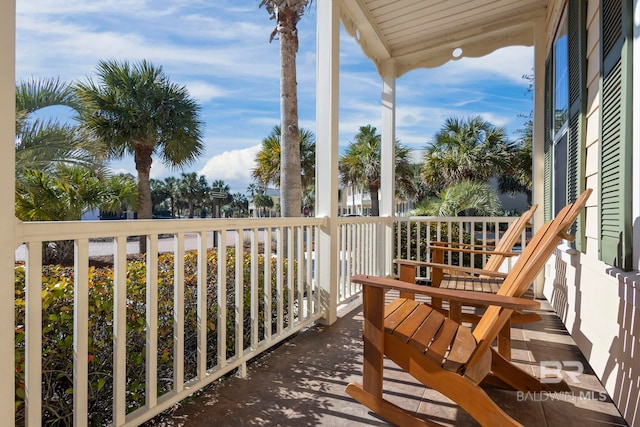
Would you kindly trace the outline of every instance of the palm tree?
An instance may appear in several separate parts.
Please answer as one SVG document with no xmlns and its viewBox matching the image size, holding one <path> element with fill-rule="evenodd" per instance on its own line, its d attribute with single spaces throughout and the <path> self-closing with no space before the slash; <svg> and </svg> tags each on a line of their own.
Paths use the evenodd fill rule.
<svg viewBox="0 0 640 427">
<path fill-rule="evenodd" d="M 19 219 L 26 221 L 45 221 L 80 220 L 83 214 L 94 208 L 115 212 L 121 210 L 123 205 L 129 205 L 135 207 L 136 197 L 136 189 L 134 181 L 118 175 L 103 179 L 90 169 L 76 165 L 67 165 L 60 163 L 54 173 L 30 169 L 23 171 L 21 180 L 16 182 L 16 214 Z M 73 241 L 63 240 L 44 244 L 43 249 L 43 263 L 58 263 L 68 265 L 73 263 L 74 248 Z"/>
<path fill-rule="evenodd" d="M 203 184 L 206 185 L 206 179 L 203 175 L 199 178 L 195 172 L 189 173 L 182 173 L 178 186 L 181 198 L 188 203 L 189 219 L 194 217 L 196 203 L 197 203 L 203 199 L 205 191 Z"/>
<path fill-rule="evenodd" d="M 301 159 L 299 142 L 300 136 L 298 125 L 298 112 L 296 62 L 296 56 L 298 48 L 298 39 L 297 24 L 310 4 L 312 0 L 261 0 L 259 7 L 265 7 L 271 18 L 276 21 L 276 26 L 271 34 L 270 41 L 279 35 L 280 45 L 281 84 L 280 88 L 281 104 L 281 126 L 283 130 L 282 139 L 280 186 L 281 192 L 281 215 L 286 217 L 300 216 L 302 192 L 301 175 Z"/>
<path fill-rule="evenodd" d="M 261 190 L 259 186 L 255 183 L 250 183 L 247 188 L 247 191 L 252 199 L 255 194 L 259 194 Z"/>
<path fill-rule="evenodd" d="M 489 216 L 494 216 L 500 213 L 501 209 L 501 205 L 496 190 L 487 183 L 468 180 L 464 180 L 449 186 L 439 192 L 437 197 L 429 199 L 414 211 L 414 215 L 445 216 L 457 216 L 462 213 L 470 215 Z"/>
<path fill-rule="evenodd" d="M 166 208 L 166 201 L 169 199 L 170 195 L 167 185 L 164 181 L 155 179 L 150 179 L 150 184 L 152 200 L 153 212 L 157 216 L 159 210 L 162 210 Z"/>
<path fill-rule="evenodd" d="M 340 160 L 339 170 L 342 182 L 355 188 L 366 188 L 371 196 L 371 216 L 379 216 L 379 207 L 378 192 L 380 188 L 381 170 L 381 136 L 376 133 L 376 128 L 370 125 L 360 127 L 359 132 Z M 413 193 L 412 175 L 413 171 L 409 160 L 411 150 L 396 141 L 395 145 L 396 183 L 397 193 Z"/>
<path fill-rule="evenodd" d="M 246 211 L 248 210 L 248 201 L 247 197 L 243 194 L 238 192 L 231 195 L 232 200 L 228 206 L 231 206 L 234 214 L 236 216 L 242 217 L 246 215 Z"/>
<path fill-rule="evenodd" d="M 508 193 L 512 195 L 519 192 L 525 193 L 527 200 L 527 205 L 531 207 L 532 201 L 532 190 L 533 186 L 532 177 L 532 152 L 533 130 L 533 111 L 526 115 L 522 114 L 517 115 L 526 120 L 523 128 L 516 131 L 522 136 L 514 148 L 511 158 L 509 160 L 509 166 L 502 174 L 498 176 L 498 187 L 501 193 Z M 527 74 L 522 77 L 528 81 L 528 88 L 527 92 L 532 95 L 534 88 L 534 74 Z"/>
<path fill-rule="evenodd" d="M 255 207 L 259 213 L 262 207 L 262 215 L 258 216 L 266 216 L 266 209 L 270 209 L 274 207 L 273 199 L 269 196 L 264 194 L 258 194 L 254 196 L 253 201 Z"/>
<path fill-rule="evenodd" d="M 276 187 L 280 187 L 281 179 L 281 161 L 282 157 L 281 136 L 281 126 L 275 125 L 270 134 L 262 140 L 260 150 L 256 155 L 255 161 L 256 165 L 252 171 L 252 178 L 258 182 L 259 186 L 264 188 L 271 184 Z M 302 189 L 305 190 L 315 185 L 315 142 L 313 132 L 302 128 L 300 132 L 299 150 L 301 159 L 301 165 L 300 174 Z"/>
<path fill-rule="evenodd" d="M 411 162 L 411 149 L 397 142 L 396 141 L 395 148 L 395 196 L 403 200 L 414 199 L 419 195 L 421 190 L 420 185 L 420 181 L 415 179 L 416 164 Z"/>
<path fill-rule="evenodd" d="M 523 137 L 516 145 L 511 154 L 507 168 L 498 176 L 498 188 L 503 193 L 514 194 L 520 192 L 526 193 L 527 203 L 530 206 L 532 202 L 532 189 L 533 185 L 532 178 L 532 121 L 527 122 Z"/>
<path fill-rule="evenodd" d="M 77 111 L 78 103 L 70 86 L 57 79 L 31 80 L 20 82 L 16 87 L 16 127 L 15 162 L 16 184 L 15 188 L 16 204 L 16 215 L 23 220 L 62 220 L 79 219 L 83 212 L 97 204 L 96 194 L 76 190 L 72 180 L 80 176 L 91 175 L 94 179 L 81 183 L 85 191 L 93 183 L 99 187 L 98 177 L 104 174 L 100 145 L 81 134 L 73 124 L 63 123 L 53 118 L 44 120 L 32 117 L 38 110 L 53 106 L 64 106 Z M 47 242 L 42 250 L 45 263 L 68 263 L 73 261 L 73 243 L 68 241 Z"/>
<path fill-rule="evenodd" d="M 164 179 L 164 182 L 168 193 L 168 197 L 170 202 L 170 207 L 171 217 L 175 219 L 175 208 L 176 202 L 179 197 L 179 180 L 175 177 L 171 176 Z"/>
<path fill-rule="evenodd" d="M 133 155 L 138 176 L 138 219 L 152 218 L 152 205 L 149 179 L 153 155 L 158 156 L 163 163 L 170 167 L 182 167 L 193 162 L 202 151 L 201 132 L 202 124 L 198 117 L 200 108 L 189 95 L 186 87 L 169 82 L 161 67 L 157 67 L 146 61 L 132 64 L 111 60 L 99 62 L 97 69 L 98 83 L 90 79 L 75 86 L 75 91 L 82 105 L 79 120 L 84 128 L 106 145 L 108 158 L 120 159 L 127 154 Z M 140 239 L 141 252 L 144 248 L 145 239 Z"/>
<path fill-rule="evenodd" d="M 122 212 L 124 207 L 128 212 L 137 210 L 138 196 L 138 187 L 134 176 L 128 173 L 122 173 L 110 176 L 103 181 L 104 185 L 104 195 L 101 201 L 100 209 L 111 212 Z"/>
<path fill-rule="evenodd" d="M 435 136 L 435 142 L 426 148 L 422 176 L 425 182 L 436 191 L 454 183 L 467 180 L 486 182 L 489 178 L 499 175 L 508 167 L 510 154 L 513 149 L 513 145 L 507 142 L 504 129 L 496 127 L 478 116 L 467 119 L 449 118 Z"/>
<path fill-rule="evenodd" d="M 67 83 L 61 82 L 57 79 L 23 81 L 16 86 L 16 177 L 19 182 L 23 171 L 30 170 L 45 171 L 50 173 L 55 172 L 58 164 L 71 164 L 102 172 L 101 146 L 80 133 L 76 127 L 53 118 L 45 120 L 33 117 L 33 113 L 45 108 L 53 106 L 65 106 L 77 111 L 78 103 L 71 88 Z"/>
<path fill-rule="evenodd" d="M 100 189 L 98 177 L 88 169 L 75 166 L 68 166 L 61 164 L 55 174 L 50 174 L 44 171 L 29 169 L 24 172 L 22 181 L 16 183 L 16 214 L 21 220 L 30 221 L 39 221 L 80 220 L 82 214 L 95 207 L 100 205 Z"/>
</svg>

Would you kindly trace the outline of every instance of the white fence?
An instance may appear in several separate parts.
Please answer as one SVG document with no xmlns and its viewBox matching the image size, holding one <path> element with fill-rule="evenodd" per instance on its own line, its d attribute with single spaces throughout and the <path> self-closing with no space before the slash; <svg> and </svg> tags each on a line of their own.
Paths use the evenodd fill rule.
<svg viewBox="0 0 640 427">
<path fill-rule="evenodd" d="M 235 369 L 244 376 L 248 360 L 315 322 L 336 306 L 357 296 L 361 289 L 349 281 L 352 274 L 380 274 L 391 261 L 383 259 L 387 245 L 394 245 L 395 257 L 429 260 L 428 239 L 459 241 L 470 237 L 484 243 L 496 239 L 513 218 L 340 218 L 336 220 L 337 295 L 326 295 L 327 287 L 317 283 L 316 272 L 326 266 L 318 265 L 319 233 L 330 222 L 322 217 L 224 220 L 197 219 L 187 220 L 20 223 L 17 240 L 24 243 L 16 253 L 16 365 L 17 423 L 38 426 L 56 419 L 63 424 L 85 425 L 95 423 L 94 417 L 117 426 L 138 425 Z M 75 264 L 63 270 L 42 266 L 42 243 L 73 239 Z M 88 267 L 96 255 L 112 257 L 112 268 L 104 270 Z M 146 256 L 135 260 L 136 236 L 146 236 Z M 384 243 L 385 227 L 395 227 L 394 242 Z M 57 356 L 67 363 L 51 362 Z"/>
</svg>

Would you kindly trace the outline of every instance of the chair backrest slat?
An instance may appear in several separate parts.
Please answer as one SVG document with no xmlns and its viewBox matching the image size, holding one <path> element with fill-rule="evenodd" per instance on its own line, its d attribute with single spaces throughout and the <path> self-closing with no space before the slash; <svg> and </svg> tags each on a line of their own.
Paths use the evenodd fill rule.
<svg viewBox="0 0 640 427">
<path fill-rule="evenodd" d="M 580 195 L 576 201 L 562 209 L 554 219 L 544 224 L 524 250 L 507 276 L 498 293 L 499 295 L 521 297 L 544 266 L 562 240 L 565 238 L 569 229 L 586 203 L 592 190 L 588 189 Z M 479 357 L 491 344 L 514 310 L 506 309 L 496 306 L 490 306 L 485 312 L 473 333 L 478 345 L 476 352 L 469 363 L 473 363 L 474 357 Z"/>
<path fill-rule="evenodd" d="M 510 225 L 498 242 L 494 249 L 497 252 L 507 252 L 511 251 L 532 219 L 533 215 L 536 210 L 538 205 L 534 204 L 515 221 Z M 494 271 L 498 271 L 498 270 L 504 261 L 505 257 L 504 255 L 496 254 L 492 254 L 487 261 L 484 269 Z M 498 230 L 496 230 L 496 238 L 498 234 Z"/>
</svg>

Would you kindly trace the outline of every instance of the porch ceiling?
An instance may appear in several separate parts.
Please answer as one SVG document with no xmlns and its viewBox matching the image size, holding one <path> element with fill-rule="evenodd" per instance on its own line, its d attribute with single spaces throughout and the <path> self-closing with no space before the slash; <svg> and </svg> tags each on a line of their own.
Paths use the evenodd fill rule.
<svg viewBox="0 0 640 427">
<path fill-rule="evenodd" d="M 415 68 L 432 68 L 461 57 L 477 57 L 486 55 L 499 48 L 515 45 L 531 46 L 534 42 L 534 26 L 537 20 L 545 16 L 548 0 L 341 0 L 341 17 L 344 27 L 360 44 L 364 52 L 376 65 L 379 72 L 386 61 L 393 61 L 396 65 L 397 77 Z M 459 57 L 454 56 L 455 49 L 462 49 Z"/>
</svg>

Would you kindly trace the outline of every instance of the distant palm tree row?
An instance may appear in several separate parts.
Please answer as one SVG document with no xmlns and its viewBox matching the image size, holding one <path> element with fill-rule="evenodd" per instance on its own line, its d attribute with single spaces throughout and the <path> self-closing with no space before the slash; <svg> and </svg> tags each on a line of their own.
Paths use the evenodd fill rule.
<svg viewBox="0 0 640 427">
<path fill-rule="evenodd" d="M 200 216 L 242 216 L 248 214 L 248 198 L 241 193 L 229 194 L 229 186 L 219 180 L 209 184 L 205 177 L 192 172 L 160 181 L 150 179 L 151 160 L 156 157 L 169 167 L 181 168 L 193 162 L 202 151 L 199 106 L 189 97 L 185 87 L 170 83 L 160 68 L 145 61 L 134 64 L 115 61 L 101 61 L 97 68 L 98 79 L 69 85 L 55 80 L 29 81 L 17 84 L 16 91 L 16 215 L 23 220 L 78 220 L 85 212 L 97 208 L 105 212 L 136 211 L 138 218 Z M 465 119 L 453 118 L 447 120 L 426 150 L 423 162 L 412 163 L 410 149 L 395 141 L 396 196 L 402 199 L 422 201 L 415 214 L 454 215 L 462 214 L 493 215 L 500 210 L 495 189 L 487 184 L 490 178 L 497 178 L 501 192 L 531 192 L 531 137 L 530 122 L 520 142 L 507 142 L 505 131 L 478 117 Z M 341 184 L 372 194 L 371 215 L 378 215 L 379 209 L 377 196 L 381 177 L 381 137 L 373 126 L 362 126 L 340 158 L 339 171 Z M 280 126 L 275 126 L 270 134 L 262 140 L 252 173 L 255 183 L 247 189 L 258 212 L 273 208 L 273 200 L 263 193 L 269 185 L 282 189 L 282 138 Z M 299 216 L 303 206 L 313 211 L 315 195 L 315 140 L 312 131 L 300 129 L 298 143 L 300 165 L 298 173 L 303 195 L 297 207 Z M 55 105 L 67 106 L 78 121 L 76 125 L 39 117 L 38 110 Z M 109 160 L 123 158 L 126 154 L 133 156 L 138 177 L 125 174 L 110 175 L 106 166 Z M 52 256 L 68 256 L 62 242 L 55 242 Z"/>
<path fill-rule="evenodd" d="M 167 164 L 177 166 L 190 163 L 201 152 L 196 105 L 186 97 L 183 89 L 168 84 L 159 69 L 143 61 L 133 67 L 126 63 L 101 62 L 98 67 L 102 85 L 90 81 L 72 86 L 54 80 L 30 81 L 16 86 L 16 179 L 16 213 L 22 220 L 74 220 L 91 208 L 117 213 L 123 209 L 136 210 L 139 218 L 158 216 L 242 216 L 248 212 L 248 199 L 242 193 L 229 194 L 229 186 L 219 179 L 209 186 L 205 177 L 187 173 L 161 181 L 149 179 L 151 154 L 155 153 Z M 495 214 L 501 209 L 494 189 L 487 184 L 490 178 L 498 178 L 503 192 L 531 191 L 531 137 L 528 131 L 519 143 L 507 142 L 504 131 L 479 117 L 465 119 L 449 118 L 426 149 L 422 164 L 411 163 L 411 150 L 399 142 L 395 143 L 397 197 L 423 201 L 415 213 L 423 214 L 455 215 L 460 213 Z M 381 137 L 373 126 L 362 126 L 340 158 L 339 172 L 342 185 L 377 194 L 380 187 Z M 262 193 L 269 186 L 279 187 L 281 182 L 281 128 L 276 125 L 270 134 L 262 140 L 252 173 L 255 183 L 248 188 L 256 208 L 273 208 L 273 201 Z M 303 190 L 302 206 L 313 208 L 315 176 L 315 141 L 312 131 L 301 129 L 299 143 L 301 163 L 300 178 Z M 79 127 L 31 117 L 37 110 L 52 105 L 65 105 L 78 113 Z M 122 157 L 126 153 L 133 154 L 138 174 L 138 184 L 131 175 L 107 175 L 105 160 Z M 172 97 L 173 108 L 155 106 L 149 100 L 163 97 Z M 371 214 L 377 215 L 379 210 L 377 197 L 372 197 Z M 145 187 L 148 183 L 149 202 L 143 202 Z M 149 213 L 140 208 L 148 204 Z"/>
<path fill-rule="evenodd" d="M 422 162 L 412 162 L 411 149 L 395 141 L 395 179 L 396 197 L 402 200 L 412 200 L 419 203 L 414 213 L 418 215 L 456 216 L 461 214 L 474 215 L 495 215 L 502 212 L 498 193 L 526 193 L 530 202 L 531 191 L 531 135 L 529 122 L 520 141 L 514 142 L 508 141 L 503 128 L 498 128 L 479 117 L 448 119 L 434 137 L 434 141 L 426 146 Z M 340 158 L 339 169 L 341 186 L 353 188 L 353 194 L 363 190 L 371 194 L 371 216 L 379 215 L 379 201 L 377 196 L 381 182 L 381 136 L 371 124 L 361 127 Z M 275 125 L 270 135 L 263 139 L 260 151 L 256 155 L 252 177 L 256 182 L 255 188 L 265 188 L 270 185 L 278 187 L 280 180 L 280 127 Z M 303 206 L 313 207 L 313 197 L 315 174 L 315 141 L 312 132 L 301 128 L 299 144 L 302 162 L 300 172 L 303 191 Z M 497 186 L 490 185 L 490 179 L 496 179 Z"/>
<path fill-rule="evenodd" d="M 237 192 L 231 194 L 229 185 L 222 180 L 213 180 L 209 186 L 206 177 L 202 175 L 198 177 L 194 171 L 190 173 L 182 173 L 180 178 L 168 177 L 163 180 L 151 179 L 151 192 L 154 216 L 171 218 L 182 217 L 192 218 L 197 217 L 243 217 L 248 215 L 248 199 L 244 194 Z"/>
</svg>

